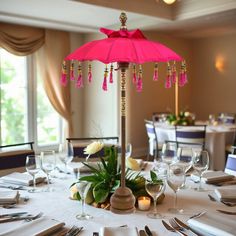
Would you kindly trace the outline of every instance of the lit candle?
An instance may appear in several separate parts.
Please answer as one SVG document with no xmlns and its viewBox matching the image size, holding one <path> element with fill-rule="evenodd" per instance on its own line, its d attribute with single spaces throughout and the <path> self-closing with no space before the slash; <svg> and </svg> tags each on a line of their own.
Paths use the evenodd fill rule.
<svg viewBox="0 0 236 236">
<path fill-rule="evenodd" d="M 141 210 L 145 210 L 143 211 L 148 210 L 149 210 L 151 202 L 151 199 L 149 197 L 141 196 L 143 197 L 139 197 L 138 200 L 138 208 Z"/>
</svg>

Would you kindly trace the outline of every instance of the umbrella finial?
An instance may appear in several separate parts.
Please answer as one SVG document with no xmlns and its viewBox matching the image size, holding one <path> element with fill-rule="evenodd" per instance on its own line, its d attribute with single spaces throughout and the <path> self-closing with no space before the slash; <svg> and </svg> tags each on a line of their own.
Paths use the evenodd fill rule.
<svg viewBox="0 0 236 236">
<path fill-rule="evenodd" d="M 127 17 L 126 13 L 122 12 L 120 16 L 120 20 L 121 24 L 120 30 L 127 30 L 126 24 L 127 18 Z"/>
</svg>

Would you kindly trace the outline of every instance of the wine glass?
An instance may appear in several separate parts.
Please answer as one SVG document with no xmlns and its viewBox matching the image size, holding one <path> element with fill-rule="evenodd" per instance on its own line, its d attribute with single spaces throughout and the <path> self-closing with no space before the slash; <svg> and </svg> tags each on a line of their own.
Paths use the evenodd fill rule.
<svg viewBox="0 0 236 236">
<path fill-rule="evenodd" d="M 198 172 L 200 179 L 198 188 L 195 189 L 198 191 L 205 191 L 205 190 L 202 186 L 202 180 L 201 182 L 203 172 L 207 170 L 209 167 L 209 155 L 207 151 L 206 150 L 203 150 L 199 151 L 195 151 L 193 157 L 193 168 Z"/>
<path fill-rule="evenodd" d="M 92 217 L 92 216 L 86 213 L 85 213 L 84 209 L 85 203 L 85 199 L 89 190 L 91 186 L 91 182 L 85 181 L 79 181 L 76 185 L 80 195 L 81 199 L 81 214 L 79 214 L 75 217 L 80 220 L 84 220 L 91 219 Z"/>
<path fill-rule="evenodd" d="M 55 168 L 55 161 L 56 163 L 55 156 L 55 151 L 51 150 L 47 150 L 49 151 L 45 151 L 41 152 L 41 168 L 43 171 L 47 176 L 47 181 L 48 187 L 46 191 L 53 191 L 53 189 L 49 187 L 50 181 L 50 174 Z"/>
<path fill-rule="evenodd" d="M 177 144 L 174 142 L 167 142 L 163 144 L 162 149 L 161 155 L 162 161 L 168 165 L 168 166 L 172 163 L 176 161 L 177 153 Z"/>
<path fill-rule="evenodd" d="M 62 162 L 64 164 L 65 168 L 64 172 L 66 173 L 70 173 L 68 171 L 68 165 L 72 160 L 74 156 L 74 152 L 72 143 L 68 142 L 65 144 L 59 144 L 59 147 L 58 152 L 59 158 Z"/>
<path fill-rule="evenodd" d="M 33 193 L 38 192 L 38 190 L 36 188 L 36 181 L 35 176 L 40 170 L 40 156 L 38 155 L 28 155 L 26 158 L 26 169 L 29 174 L 33 177 L 33 188 L 27 191 Z"/>
<path fill-rule="evenodd" d="M 146 179 L 145 186 L 145 188 L 148 193 L 153 199 L 154 204 L 153 209 L 153 211 L 149 212 L 147 215 L 149 218 L 156 219 L 162 218 L 161 214 L 157 212 L 156 206 L 158 197 L 164 192 L 165 188 L 165 180 L 159 176 L 157 177 L 160 177 L 156 180 L 154 180 L 150 178 Z"/>
<path fill-rule="evenodd" d="M 168 211 L 175 214 L 182 213 L 183 213 L 183 209 L 181 209 L 177 208 L 177 193 L 180 189 L 184 182 L 185 176 L 185 172 L 183 166 L 181 165 L 177 162 L 178 163 L 174 163 L 169 166 L 169 174 L 167 180 L 167 182 L 170 188 L 174 191 L 175 195 L 174 206 L 173 208 L 168 209 Z"/>
<path fill-rule="evenodd" d="M 185 189 L 187 188 L 186 183 L 186 174 L 188 170 L 192 167 L 192 163 L 193 151 L 191 147 L 185 146 L 183 147 L 179 147 L 177 151 L 177 160 L 178 164 L 182 166 L 184 170 L 185 174 L 184 182 L 182 186 L 181 185 L 181 189 Z"/>
</svg>

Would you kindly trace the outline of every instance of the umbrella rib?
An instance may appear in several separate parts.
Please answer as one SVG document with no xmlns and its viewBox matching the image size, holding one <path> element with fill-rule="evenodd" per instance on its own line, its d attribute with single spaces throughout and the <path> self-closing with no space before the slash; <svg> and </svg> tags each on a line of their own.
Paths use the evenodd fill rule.
<svg viewBox="0 0 236 236">
<path fill-rule="evenodd" d="M 134 43 L 131 39 L 130 42 L 131 40 L 131 44 L 133 47 L 134 51 L 136 55 L 136 56 L 138 62 L 138 54 L 136 49 L 134 45 Z M 137 62 L 136 61 L 136 63 L 137 63 Z"/>
<path fill-rule="evenodd" d="M 109 61 L 109 56 L 111 52 L 111 50 L 112 50 L 115 43 L 113 43 L 110 48 L 107 55 L 107 59 L 105 60 Z M 115 41 L 116 41 L 120 38 L 116 38 Z"/>
</svg>

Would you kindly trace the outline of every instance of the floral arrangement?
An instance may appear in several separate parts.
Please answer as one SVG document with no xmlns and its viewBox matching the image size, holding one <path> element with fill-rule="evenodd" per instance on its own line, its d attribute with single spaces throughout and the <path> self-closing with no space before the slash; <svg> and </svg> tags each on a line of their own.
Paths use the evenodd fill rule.
<svg viewBox="0 0 236 236">
<path fill-rule="evenodd" d="M 119 186 L 120 188 L 120 181 L 121 171 L 118 163 L 117 156 L 118 158 L 117 148 L 114 146 L 108 146 L 100 145 L 93 143 L 88 146 L 85 150 L 88 155 L 94 154 L 96 151 L 100 151 L 102 147 L 104 150 L 105 156 L 100 158 L 101 162 L 97 164 L 97 167 L 91 166 L 87 162 L 82 163 L 89 168 L 92 173 L 88 176 L 84 176 L 80 177 L 78 181 L 86 181 L 91 182 L 91 186 L 85 199 L 86 203 L 100 208 L 109 209 L 110 205 L 110 197 Z M 145 183 L 146 179 L 142 176 L 140 172 L 134 172 L 127 168 L 125 178 L 126 176 L 126 186 L 130 188 L 137 200 L 138 196 L 149 196 L 145 189 Z M 74 199 L 80 200 L 80 195 L 76 188 L 76 183 L 73 183 L 71 187 L 72 195 L 71 197 Z M 161 202 L 164 196 L 160 196 L 159 202 Z M 155 175 L 154 171 L 151 176 Z M 133 163 L 131 159 L 131 167 Z"/>
<path fill-rule="evenodd" d="M 174 125 L 194 125 L 195 121 L 195 116 L 194 114 L 187 111 L 180 111 L 180 112 L 177 116 L 174 114 L 170 114 L 167 116 L 167 120 L 169 124 Z"/>
</svg>

